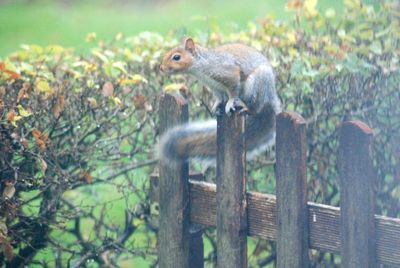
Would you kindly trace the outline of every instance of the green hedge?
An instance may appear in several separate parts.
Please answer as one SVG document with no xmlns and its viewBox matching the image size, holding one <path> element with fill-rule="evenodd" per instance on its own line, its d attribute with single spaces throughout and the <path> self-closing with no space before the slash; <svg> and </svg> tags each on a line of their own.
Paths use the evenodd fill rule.
<svg viewBox="0 0 400 268">
<path fill-rule="evenodd" d="M 153 149 L 158 137 L 158 98 L 164 89 L 180 89 L 184 83 L 189 90 L 192 118 L 210 117 L 208 110 L 212 101 L 211 93 L 187 76 L 176 76 L 171 78 L 160 76 L 158 66 L 165 51 L 177 44 L 180 37 L 175 35 L 163 36 L 153 33 L 143 33 L 133 37 L 125 37 L 120 34 L 107 41 L 97 40 L 95 34 L 89 34 L 86 41 L 94 43 L 90 53 L 81 54 L 73 50 L 57 46 L 42 47 L 28 44 L 1 61 L 0 66 L 0 148 L 2 205 L 0 223 L 1 262 L 13 267 L 24 265 L 76 265 L 103 266 L 111 263 L 145 266 L 156 263 L 156 221 L 149 212 L 157 210 L 150 204 L 147 192 L 149 175 L 153 170 Z M 316 1 L 292 1 L 287 4 L 294 17 L 287 24 L 267 17 L 249 25 L 247 30 L 225 35 L 212 31 L 194 35 L 195 40 L 208 47 L 228 42 L 243 42 L 255 47 L 267 55 L 276 71 L 278 89 L 286 110 L 296 111 L 306 118 L 308 130 L 308 153 L 309 201 L 338 205 L 338 181 L 336 168 L 337 130 L 342 121 L 359 118 L 375 130 L 374 152 L 377 171 L 378 213 L 399 218 L 400 178 L 400 119 L 399 92 L 400 28 L 399 11 L 394 2 L 382 1 L 373 7 L 356 0 L 346 0 L 343 14 L 336 14 L 332 8 L 321 14 L 315 7 Z M 268 156 L 261 156 L 249 164 L 249 189 L 273 193 L 275 182 Z M 250 245 L 250 265 L 265 264 L 274 253 L 274 244 L 251 240 Z M 328 265 L 338 261 L 337 257 L 313 253 L 313 264 Z M 207 233 L 207 261 L 214 262 L 213 233 L 210 229 Z"/>
</svg>

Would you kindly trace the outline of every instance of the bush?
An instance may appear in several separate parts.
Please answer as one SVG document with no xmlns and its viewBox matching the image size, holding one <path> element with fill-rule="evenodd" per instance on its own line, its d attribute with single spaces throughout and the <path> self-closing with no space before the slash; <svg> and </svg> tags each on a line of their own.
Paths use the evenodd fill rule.
<svg viewBox="0 0 400 268">
<path fill-rule="evenodd" d="M 168 78 L 158 75 L 158 65 L 164 52 L 179 41 L 171 36 L 164 37 L 149 32 L 133 37 L 124 37 L 120 34 L 108 42 L 96 40 L 95 34 L 88 34 L 88 41 L 94 44 L 91 52 L 80 55 L 72 50 L 56 46 L 42 47 L 30 45 L 4 59 L 0 65 L 1 141 L 0 145 L 2 209 L 0 224 L 0 242 L 3 247 L 0 261 L 10 267 L 21 267 L 25 265 L 79 266 L 90 265 L 104 266 L 128 263 L 155 265 L 157 261 L 155 234 L 158 226 L 150 214 L 152 209 L 147 192 L 149 175 L 154 163 L 152 150 L 158 135 L 157 121 L 158 97 L 163 88 L 180 88 L 182 83 L 188 86 L 192 117 L 201 118 L 207 117 L 212 97 L 210 92 L 188 77 L 178 76 Z M 389 2 L 381 2 L 373 7 L 356 0 L 346 0 L 343 15 L 338 15 L 330 8 L 322 15 L 311 1 L 292 0 L 287 4 L 293 13 L 293 20 L 285 23 L 268 18 L 250 24 L 246 31 L 224 35 L 216 31 L 195 36 L 196 40 L 208 46 L 235 41 L 244 42 L 261 50 L 269 57 L 277 75 L 277 87 L 286 109 L 298 112 L 306 118 L 308 129 L 308 155 L 309 201 L 338 205 L 338 182 L 336 168 L 337 128 L 344 120 L 359 119 L 370 125 L 375 131 L 375 163 L 378 173 L 378 213 L 399 218 L 400 147 L 398 143 L 400 130 L 400 109 L 398 105 L 400 74 L 399 68 L 400 34 L 399 11 Z M 264 155 L 249 164 L 249 190 L 274 192 L 273 169 Z M 274 244 L 251 240 L 256 243 L 250 265 L 263 265 L 272 260 L 269 256 L 274 254 Z M 334 256 L 314 253 L 313 265 L 330 265 L 337 261 Z M 214 262 L 213 246 L 207 249 L 207 261 Z M 213 233 L 209 230 L 208 237 L 213 241 Z"/>
</svg>

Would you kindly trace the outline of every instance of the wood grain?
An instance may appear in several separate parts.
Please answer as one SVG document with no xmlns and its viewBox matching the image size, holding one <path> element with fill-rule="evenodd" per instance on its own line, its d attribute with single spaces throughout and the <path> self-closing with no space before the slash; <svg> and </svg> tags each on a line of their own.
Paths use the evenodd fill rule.
<svg viewBox="0 0 400 268">
<path fill-rule="evenodd" d="M 308 202 L 307 204 L 309 219 L 309 247 L 312 249 L 339 254 L 341 245 L 340 236 L 340 208 L 336 207 Z M 276 241 L 277 226 L 276 223 L 276 199 L 274 195 L 260 193 L 248 192 L 247 197 L 248 221 L 248 228 L 247 235 L 273 241 Z M 400 219 L 396 218 L 391 218 L 375 215 L 377 258 L 379 263 L 383 264 L 400 266 Z M 216 227 L 216 185 L 210 183 L 194 181 L 189 181 L 190 188 L 191 208 L 191 213 L 190 218 L 191 222 L 204 225 L 211 227 Z"/>
<path fill-rule="evenodd" d="M 308 231 L 307 196 L 306 161 L 306 125 L 305 121 L 299 114 L 290 112 L 282 112 L 277 116 L 276 127 L 276 189 L 277 211 L 277 268 L 297 268 L 308 267 Z"/>
<path fill-rule="evenodd" d="M 364 267 L 377 267 L 376 260 L 376 236 L 374 216 L 375 210 L 375 180 L 371 150 L 372 142 L 372 130 L 366 125 L 359 121 L 350 121 L 342 124 L 340 131 L 338 155 L 338 168 L 340 180 L 341 234 L 341 246 L 342 266 L 351 268 Z"/>
<path fill-rule="evenodd" d="M 244 136 L 245 126 L 245 116 L 235 112 L 233 115 L 229 116 L 225 114 L 217 119 L 217 267 L 243 268 L 247 268 L 247 216 L 245 160 L 245 140 Z"/>
<path fill-rule="evenodd" d="M 189 230 L 190 226 L 190 204 L 188 178 L 188 165 L 187 161 L 177 161 L 166 164 L 160 164 L 159 169 L 160 174 L 159 187 L 159 220 L 158 245 L 159 267 L 164 268 L 183 268 L 190 267 L 190 234 Z M 186 99 L 182 96 L 178 94 L 166 94 L 161 97 L 159 114 L 160 122 L 160 132 L 163 133 L 172 127 L 188 121 L 188 105 Z"/>
</svg>

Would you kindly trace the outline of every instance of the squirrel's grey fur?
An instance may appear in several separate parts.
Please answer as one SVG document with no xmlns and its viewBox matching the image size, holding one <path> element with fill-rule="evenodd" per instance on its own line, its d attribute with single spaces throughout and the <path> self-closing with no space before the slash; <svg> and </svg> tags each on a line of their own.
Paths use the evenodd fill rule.
<svg viewBox="0 0 400 268">
<path fill-rule="evenodd" d="M 196 45 L 196 52 L 191 54 L 192 60 L 186 69 L 178 71 L 188 73 L 210 88 L 217 98 L 217 104 L 224 103 L 233 97 L 239 97 L 247 107 L 249 114 L 246 121 L 245 136 L 248 155 L 263 151 L 275 142 L 275 117 L 281 110 L 281 104 L 275 88 L 275 80 L 272 68 L 266 57 L 253 48 L 240 44 L 229 44 L 212 49 L 208 49 Z M 206 158 L 215 158 L 216 152 L 216 120 L 184 124 L 170 129 L 161 137 L 159 145 L 159 160 L 168 162 L 172 160 L 183 159 L 187 157 Z M 240 80 L 235 80 L 231 74 L 240 71 Z"/>
</svg>

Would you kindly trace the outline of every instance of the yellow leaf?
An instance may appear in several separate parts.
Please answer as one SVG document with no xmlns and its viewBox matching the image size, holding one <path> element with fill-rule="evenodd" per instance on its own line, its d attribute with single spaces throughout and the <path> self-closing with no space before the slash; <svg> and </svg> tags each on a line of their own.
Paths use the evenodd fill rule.
<svg viewBox="0 0 400 268">
<path fill-rule="evenodd" d="M 303 4 L 304 9 L 306 13 L 309 17 L 313 17 L 317 15 L 318 13 L 316 9 L 316 8 L 318 1 L 319 0 L 305 0 Z"/>
<path fill-rule="evenodd" d="M 120 71 L 125 74 L 127 74 L 127 72 L 125 68 L 125 63 L 120 61 L 116 61 L 118 62 L 114 62 L 112 65 L 114 68 Z"/>
<path fill-rule="evenodd" d="M 97 36 L 98 35 L 94 32 L 90 32 L 92 33 L 88 33 L 86 37 L 86 42 L 92 42 L 96 40 Z"/>
<path fill-rule="evenodd" d="M 133 222 L 134 226 L 138 226 L 143 224 L 144 222 L 144 220 L 136 218 L 132 220 L 134 221 Z"/>
<path fill-rule="evenodd" d="M 122 101 L 117 97 L 111 97 L 111 98 L 115 105 L 118 105 L 120 107 L 124 106 L 123 105 Z"/>
<path fill-rule="evenodd" d="M 45 48 L 46 52 L 55 53 L 61 53 L 65 51 L 65 48 L 61 46 L 57 45 L 50 45 Z"/>
<path fill-rule="evenodd" d="M 144 77 L 139 74 L 134 74 L 136 75 L 131 76 L 131 78 L 127 79 L 122 79 L 120 82 L 121 85 L 137 85 L 141 83 L 147 84 L 148 82 Z"/>
<path fill-rule="evenodd" d="M 32 113 L 31 112 L 26 110 L 22 105 L 18 105 L 17 107 L 19 112 L 19 114 L 22 118 L 24 117 L 28 117 L 32 115 Z"/>
<path fill-rule="evenodd" d="M 179 83 L 173 83 L 171 84 L 170 84 L 164 87 L 164 92 L 180 92 L 183 88 L 187 88 L 185 84 Z"/>
<path fill-rule="evenodd" d="M 97 102 L 95 98 L 90 97 L 88 98 L 87 99 L 87 100 L 89 104 L 90 107 L 92 108 L 96 108 L 98 106 Z"/>
<path fill-rule="evenodd" d="M 334 18 L 336 14 L 335 9 L 331 8 L 328 8 L 325 13 L 325 16 L 328 18 Z"/>
<path fill-rule="evenodd" d="M 49 83 L 45 80 L 43 79 L 41 79 L 36 82 L 36 88 L 39 92 L 46 93 L 50 93 L 50 94 L 54 93 L 54 89 L 50 87 Z"/>
<path fill-rule="evenodd" d="M 288 40 L 289 44 L 291 44 L 291 45 L 296 43 L 297 39 L 296 38 L 296 32 L 294 31 L 290 31 L 286 33 L 286 36 Z"/>
<path fill-rule="evenodd" d="M 96 50 L 94 50 L 93 49 L 92 54 L 96 56 L 102 61 L 105 63 L 108 63 L 109 61 L 107 57 L 103 54 L 100 52 Z"/>
</svg>

